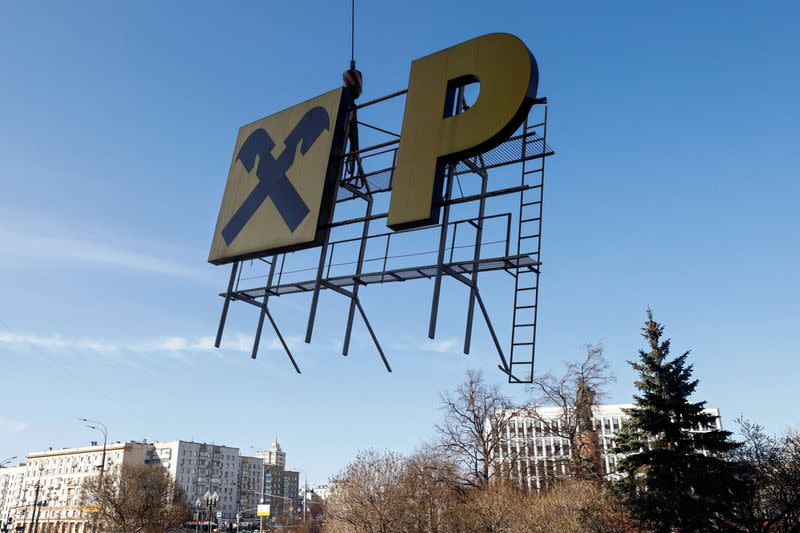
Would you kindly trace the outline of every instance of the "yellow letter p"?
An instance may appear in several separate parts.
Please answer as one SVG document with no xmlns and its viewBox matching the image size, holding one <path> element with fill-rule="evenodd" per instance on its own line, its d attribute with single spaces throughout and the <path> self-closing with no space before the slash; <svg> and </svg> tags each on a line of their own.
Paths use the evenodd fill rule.
<svg viewBox="0 0 800 533">
<path fill-rule="evenodd" d="M 396 230 L 438 223 L 446 164 L 484 152 L 500 144 L 522 124 L 536 98 L 538 83 L 538 67 L 531 53 L 522 41 L 510 34 L 496 33 L 479 37 L 413 61 L 392 188 L 387 225 Z M 466 112 L 453 115 L 455 94 L 458 87 L 477 80 L 481 86 L 476 103 Z"/>
</svg>

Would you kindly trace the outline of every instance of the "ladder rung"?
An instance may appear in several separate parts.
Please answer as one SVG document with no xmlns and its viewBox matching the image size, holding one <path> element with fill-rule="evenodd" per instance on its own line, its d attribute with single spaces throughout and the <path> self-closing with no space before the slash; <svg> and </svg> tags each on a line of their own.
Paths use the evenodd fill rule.
<svg viewBox="0 0 800 533">
<path fill-rule="evenodd" d="M 524 236 L 520 236 L 519 239 L 520 240 L 536 238 L 537 238 L 541 235 L 536 234 L 534 235 Z"/>
<path fill-rule="evenodd" d="M 532 201 L 534 202 L 530 202 L 525 205 L 535 205 L 543 203 L 540 201 Z"/>
<path fill-rule="evenodd" d="M 515 309 L 528 309 L 533 308 L 536 306 L 534 305 L 525 305 L 523 306 L 516 306 Z"/>
<path fill-rule="evenodd" d="M 520 343 L 512 343 L 512 346 L 521 346 L 532 345 L 535 343 L 531 342 L 522 342 Z"/>
<path fill-rule="evenodd" d="M 521 324 L 516 324 L 512 327 L 530 327 L 535 325 L 535 323 L 525 323 Z"/>
<path fill-rule="evenodd" d="M 526 175 L 535 173 L 540 172 L 542 172 L 543 169 L 540 168 L 540 169 L 529 170 L 524 172 L 523 174 Z"/>
<path fill-rule="evenodd" d="M 533 290 L 537 290 L 537 287 L 526 287 L 522 288 L 517 288 L 517 291 L 521 292 L 522 291 Z"/>
<path fill-rule="evenodd" d="M 513 362 L 510 362 L 511 365 L 524 365 L 531 366 L 535 363 L 532 362 L 524 361 L 517 361 Z"/>
<path fill-rule="evenodd" d="M 541 220 L 541 217 L 531 217 L 533 218 L 523 219 L 519 222 L 521 223 L 525 223 L 528 222 L 537 221 Z"/>
</svg>

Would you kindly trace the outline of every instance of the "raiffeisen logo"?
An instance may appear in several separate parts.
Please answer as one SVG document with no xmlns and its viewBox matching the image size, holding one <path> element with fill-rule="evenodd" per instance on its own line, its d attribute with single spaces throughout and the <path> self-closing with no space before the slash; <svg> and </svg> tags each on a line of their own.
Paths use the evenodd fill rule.
<svg viewBox="0 0 800 533">
<path fill-rule="evenodd" d="M 242 127 L 239 133 L 212 244 L 209 262 L 221 264 L 237 259 L 261 256 L 270 251 L 291 250 L 321 244 L 325 225 L 329 222 L 343 153 L 346 139 L 345 124 L 350 100 L 344 89 L 338 89 Z"/>
</svg>

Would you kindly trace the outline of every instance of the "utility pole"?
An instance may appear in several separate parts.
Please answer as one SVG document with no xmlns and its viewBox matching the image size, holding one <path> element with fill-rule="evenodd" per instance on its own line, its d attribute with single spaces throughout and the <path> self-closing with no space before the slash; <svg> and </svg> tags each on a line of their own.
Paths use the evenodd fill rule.
<svg viewBox="0 0 800 533">
<path fill-rule="evenodd" d="M 260 503 L 264 504 L 265 483 L 266 471 L 266 465 L 262 458 L 262 465 L 261 488 L 261 492 Z M 259 533 L 263 533 L 264 523 L 264 517 L 259 515 Z"/>
<path fill-rule="evenodd" d="M 36 512 L 38 503 L 38 499 L 40 487 L 40 483 L 38 480 L 35 486 L 35 494 L 33 506 L 33 512 L 31 518 L 31 530 L 35 532 L 36 522 Z"/>
<path fill-rule="evenodd" d="M 99 476 L 99 492 L 102 499 L 103 492 L 103 484 L 107 447 L 107 429 L 104 423 L 94 420 L 83 418 L 78 420 L 89 423 L 87 427 L 101 432 L 104 436 L 101 460 L 99 468 L 100 473 Z M 92 533 L 97 533 L 97 525 L 100 512 L 98 508 L 94 513 L 92 529 Z M 97 503 L 102 505 L 102 501 Z"/>
<path fill-rule="evenodd" d="M 303 505 L 303 521 L 305 525 L 306 519 L 307 506 L 306 502 L 308 497 L 308 490 L 307 475 L 304 475 L 304 482 Z"/>
</svg>

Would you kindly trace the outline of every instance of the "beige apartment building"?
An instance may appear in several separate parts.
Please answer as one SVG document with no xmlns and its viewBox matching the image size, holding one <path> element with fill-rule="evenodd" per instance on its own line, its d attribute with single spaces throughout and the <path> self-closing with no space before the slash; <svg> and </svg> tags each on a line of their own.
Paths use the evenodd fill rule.
<svg viewBox="0 0 800 533">
<path fill-rule="evenodd" d="M 95 445 L 88 447 L 50 450 L 28 454 L 26 466 L 16 467 L 24 469 L 17 501 L 9 513 L 11 528 L 25 525 L 25 531 L 32 531 L 35 509 L 38 514 L 38 533 L 82 533 L 91 529 L 91 515 L 83 512 L 80 497 L 80 486 L 84 479 L 98 474 L 103 454 L 103 446 Z M 106 446 L 105 471 L 112 472 L 125 464 L 144 464 L 148 444 L 128 441 L 127 443 L 111 443 Z"/>
<path fill-rule="evenodd" d="M 219 494 L 219 502 L 213 511 L 221 513 L 223 526 L 235 522 L 237 514 L 243 517 L 255 517 L 256 508 L 264 492 L 264 501 L 271 504 L 275 515 L 298 507 L 299 473 L 285 470 L 286 456 L 276 439 L 271 448 L 257 453 L 257 457 L 241 456 L 238 448 L 220 445 L 178 440 L 171 441 L 111 443 L 106 446 L 105 471 L 111 475 L 123 465 L 147 464 L 164 468 L 182 489 L 197 518 L 205 520 L 208 514 L 203 500 L 206 492 Z M 0 469 L 0 531 L 11 531 L 22 525 L 26 533 L 33 531 L 34 520 L 38 523 L 37 533 L 82 533 L 91 531 L 92 515 L 84 511 L 80 493 L 81 484 L 87 477 L 99 475 L 104 446 L 94 444 L 88 447 L 53 449 L 27 454 L 27 464 Z"/>
</svg>

